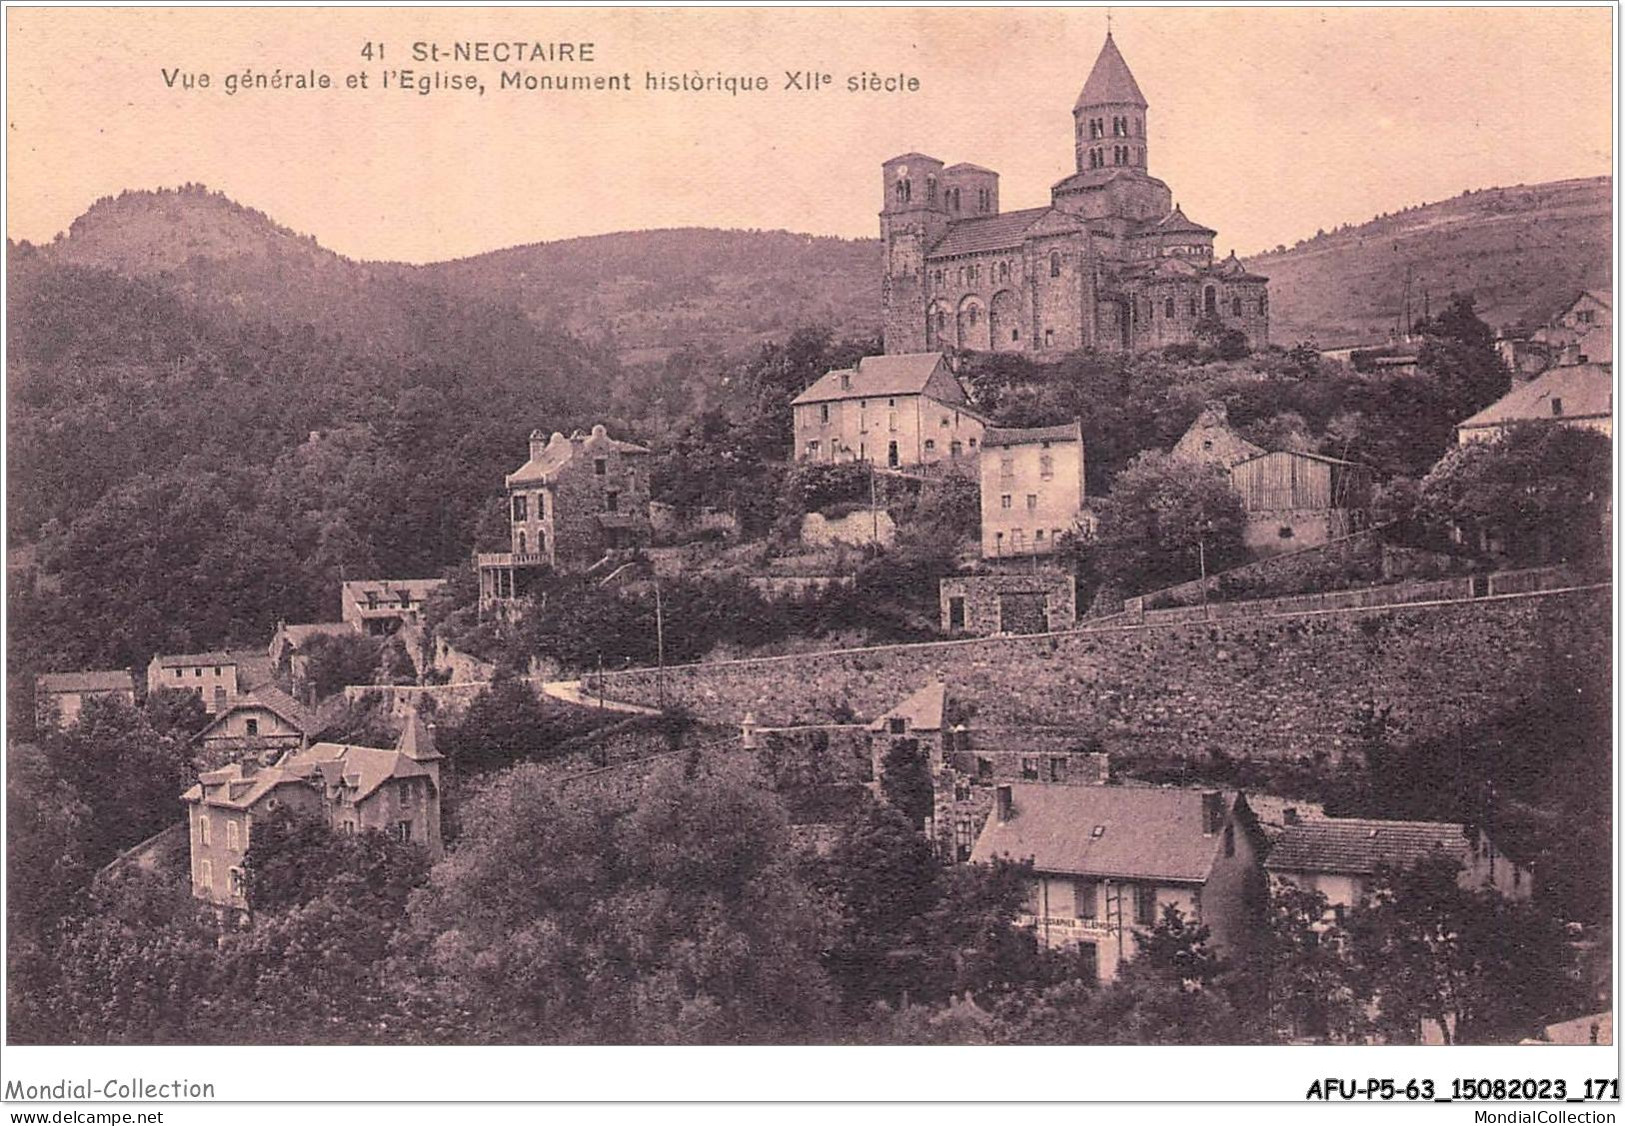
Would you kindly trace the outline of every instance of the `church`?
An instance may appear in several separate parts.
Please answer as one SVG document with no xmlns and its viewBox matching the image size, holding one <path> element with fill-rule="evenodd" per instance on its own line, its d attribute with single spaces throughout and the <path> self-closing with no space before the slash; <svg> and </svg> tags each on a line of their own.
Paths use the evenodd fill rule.
<svg viewBox="0 0 1625 1126">
<path fill-rule="evenodd" d="M 1022 352 L 1045 358 L 1080 349 L 1134 352 L 1211 339 L 1235 329 L 1256 349 L 1268 344 L 1268 279 L 1249 272 L 1234 255 L 1214 263 L 1214 231 L 1191 220 L 1173 202 L 1169 186 L 1148 173 L 1147 102 L 1109 32 L 1073 110 L 1076 172 L 1052 186 L 1050 206 L 1000 213 L 998 173 L 969 163 L 949 164 L 915 152 L 884 162 L 881 232 L 884 245 L 883 334 L 887 354 L 948 349 Z"/>
</svg>

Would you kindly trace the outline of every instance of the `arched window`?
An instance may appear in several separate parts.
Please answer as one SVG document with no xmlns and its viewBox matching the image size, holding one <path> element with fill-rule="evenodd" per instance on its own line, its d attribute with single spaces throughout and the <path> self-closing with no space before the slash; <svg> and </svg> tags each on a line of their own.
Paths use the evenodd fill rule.
<svg viewBox="0 0 1625 1126">
<path fill-rule="evenodd" d="M 1175 300 L 1170 296 L 1165 299 L 1164 308 L 1164 315 L 1166 319 L 1172 319 L 1175 315 Z"/>
<path fill-rule="evenodd" d="M 1057 251 L 1052 251 L 1050 255 L 1050 275 L 1053 279 L 1059 277 L 1061 273 L 1061 254 Z"/>
<path fill-rule="evenodd" d="M 526 534 L 522 530 L 518 535 L 518 553 L 522 555 L 527 554 L 527 541 Z"/>
<path fill-rule="evenodd" d="M 937 199 L 937 183 L 935 175 L 928 175 L 927 180 L 927 192 L 928 202 L 934 205 Z"/>
<path fill-rule="evenodd" d="M 906 194 L 907 180 L 900 179 L 895 183 L 894 190 L 895 199 L 899 203 L 906 201 Z"/>
<path fill-rule="evenodd" d="M 1194 296 L 1189 299 L 1189 314 L 1193 319 L 1197 314 L 1197 301 Z"/>
<path fill-rule="evenodd" d="M 1216 291 L 1214 287 L 1208 285 L 1204 292 L 1204 310 L 1205 314 L 1210 315 L 1216 314 Z"/>
<path fill-rule="evenodd" d="M 1232 314 L 1237 317 L 1241 317 L 1243 304 L 1241 297 L 1237 296 L 1232 299 Z"/>
</svg>

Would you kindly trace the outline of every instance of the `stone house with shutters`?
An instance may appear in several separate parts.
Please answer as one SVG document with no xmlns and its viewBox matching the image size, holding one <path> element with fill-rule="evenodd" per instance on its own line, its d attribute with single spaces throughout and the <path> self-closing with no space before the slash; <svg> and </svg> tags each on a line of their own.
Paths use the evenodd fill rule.
<svg viewBox="0 0 1625 1126">
<path fill-rule="evenodd" d="M 433 860 L 441 855 L 439 755 L 429 733 L 413 712 L 393 750 L 329 743 L 284 752 L 269 766 L 252 757 L 199 775 L 198 783 L 181 796 L 188 806 L 193 896 L 225 910 L 246 912 L 249 908 L 242 866 L 256 819 L 282 808 L 318 819 L 340 834 L 377 830 L 424 846 Z"/>
<path fill-rule="evenodd" d="M 973 465 L 988 421 L 970 406 L 969 395 L 940 352 L 863 357 L 854 368 L 829 371 L 792 401 L 795 461 L 823 463 L 866 461 L 882 467 L 897 468 L 964 462 Z"/>
<path fill-rule="evenodd" d="M 1106 785 L 1057 785 L 1018 783 L 997 786 L 993 810 L 976 841 L 970 861 L 984 864 L 996 858 L 1033 862 L 1024 923 L 1035 930 L 1040 942 L 1050 947 L 1073 947 L 1094 964 L 1099 981 L 1110 981 L 1138 951 L 1136 936 L 1150 932 L 1169 905 L 1179 908 L 1187 920 L 1209 927 L 1212 946 L 1233 956 L 1246 950 L 1263 925 L 1267 892 L 1261 862 L 1263 841 L 1243 794 L 1225 791 Z"/>
<path fill-rule="evenodd" d="M 1073 109 L 1075 172 L 1052 186 L 1049 205 L 1001 213 L 999 175 L 969 162 L 952 164 L 916 151 L 892 158 L 882 164 L 883 336 L 887 354 L 948 349 L 1024 352 L 1048 359 L 1081 348 L 1128 353 L 1194 341 L 1223 332 L 1240 331 L 1255 350 L 1268 343 L 1268 279 L 1248 271 L 1234 255 L 1214 263 L 1215 231 L 1189 219 L 1175 203 L 1168 185 L 1149 174 L 1148 102 L 1109 32 Z"/>
<path fill-rule="evenodd" d="M 482 606 L 524 596 L 539 577 L 551 572 L 577 573 L 589 570 L 614 552 L 645 549 L 651 540 L 649 452 L 645 447 L 611 437 L 600 423 L 589 434 L 578 431 L 571 434 L 531 432 L 528 461 L 505 479 L 510 521 L 510 551 L 477 554 Z"/>
</svg>

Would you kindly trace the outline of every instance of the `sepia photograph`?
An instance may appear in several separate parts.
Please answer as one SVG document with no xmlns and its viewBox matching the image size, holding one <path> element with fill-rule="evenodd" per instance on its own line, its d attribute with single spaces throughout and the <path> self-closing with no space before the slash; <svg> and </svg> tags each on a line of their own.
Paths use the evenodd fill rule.
<svg viewBox="0 0 1625 1126">
<path fill-rule="evenodd" d="M 1615 5 L 1452 7 L 6 7 L 4 1094 L 7 1104 L 202 1104 L 247 1101 L 634 1099 L 1205 1100 L 1617 1104 L 1613 538 Z M 1030 1057 L 1057 1080 L 1025 1092 L 950 1081 Z M 242 1048 L 297 1048 L 321 1094 L 292 1092 Z M 741 1048 L 796 1049 L 758 1072 Z M 628 1075 L 629 1047 L 663 1049 Z"/>
</svg>

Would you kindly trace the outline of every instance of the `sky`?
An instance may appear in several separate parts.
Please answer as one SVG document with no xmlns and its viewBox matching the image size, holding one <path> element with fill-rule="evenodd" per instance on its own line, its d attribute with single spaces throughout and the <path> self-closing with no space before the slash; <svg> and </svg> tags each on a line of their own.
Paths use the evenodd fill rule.
<svg viewBox="0 0 1625 1126">
<path fill-rule="evenodd" d="M 1071 109 L 1107 31 L 1105 8 L 972 9 L 7 9 L 7 235 L 47 242 L 101 196 L 199 181 L 348 257 L 426 262 L 522 244 L 616 231 L 685 226 L 779 229 L 856 238 L 877 235 L 881 161 L 908 150 L 995 169 L 1005 210 L 1047 204 L 1050 185 L 1072 171 Z M 1148 101 L 1149 163 L 1190 217 L 1219 231 L 1218 248 L 1246 254 L 1464 190 L 1610 173 L 1612 163 L 1611 8 L 1139 8 L 1113 7 L 1113 34 Z M 592 44 L 593 62 L 412 62 L 411 45 L 481 41 Z M 498 90 L 503 71 L 543 75 L 631 75 L 632 92 Z M 768 91 L 649 92 L 647 73 L 765 80 Z M 486 92 L 381 90 L 382 71 L 475 75 Z M 334 89 L 225 91 L 226 75 L 325 73 Z M 847 78 L 865 73 L 918 79 L 915 92 L 848 92 Z M 814 93 L 784 88 L 788 71 L 828 74 L 833 82 Z M 180 72 L 209 75 L 210 86 L 186 88 Z M 367 90 L 346 85 L 365 71 Z"/>
</svg>

